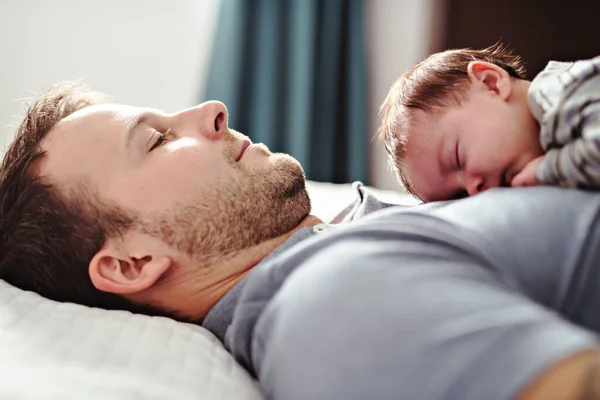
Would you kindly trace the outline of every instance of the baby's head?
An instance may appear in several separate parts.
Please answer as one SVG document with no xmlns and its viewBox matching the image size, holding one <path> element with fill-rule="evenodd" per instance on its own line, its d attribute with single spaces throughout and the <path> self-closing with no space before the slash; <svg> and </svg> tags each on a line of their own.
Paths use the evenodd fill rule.
<svg viewBox="0 0 600 400">
<path fill-rule="evenodd" d="M 444 200 L 472 195 L 492 187 L 508 186 L 515 175 L 531 160 L 542 154 L 539 138 L 539 128 L 528 107 L 527 92 L 530 82 L 525 80 L 525 69 L 520 57 L 514 55 L 501 45 L 497 45 L 481 50 L 463 49 L 446 51 L 432 55 L 403 74 L 392 87 L 381 108 L 382 124 L 380 129 L 390 161 L 399 179 L 408 191 L 425 201 Z"/>
</svg>

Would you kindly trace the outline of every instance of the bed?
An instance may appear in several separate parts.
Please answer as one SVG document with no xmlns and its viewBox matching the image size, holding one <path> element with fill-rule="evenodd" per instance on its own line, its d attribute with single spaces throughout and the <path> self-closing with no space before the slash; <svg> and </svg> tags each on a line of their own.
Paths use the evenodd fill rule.
<svg viewBox="0 0 600 400">
<path fill-rule="evenodd" d="M 23 399 L 225 399 L 247 400 L 263 399 L 257 384 L 235 361 L 212 334 L 199 326 L 177 322 L 167 318 L 142 316 L 120 311 L 107 311 L 66 303 L 57 303 L 43 298 L 34 293 L 22 291 L 0 280 L 0 351 L 1 363 L 0 398 Z M 308 187 L 313 203 L 313 213 L 327 221 L 355 198 L 352 186 L 309 182 Z M 413 204 L 417 201 L 405 194 L 389 191 L 375 191 L 384 200 L 405 204 Z"/>
</svg>

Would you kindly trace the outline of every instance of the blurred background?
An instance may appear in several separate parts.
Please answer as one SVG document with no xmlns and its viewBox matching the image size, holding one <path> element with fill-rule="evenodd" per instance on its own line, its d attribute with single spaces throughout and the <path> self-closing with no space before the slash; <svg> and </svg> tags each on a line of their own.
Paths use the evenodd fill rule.
<svg viewBox="0 0 600 400">
<path fill-rule="evenodd" d="M 94 89 L 110 94 L 115 102 L 154 107 L 171 113 L 209 99 L 223 100 L 230 110 L 231 126 L 268 145 L 272 150 L 289 152 L 301 161 L 309 179 L 340 183 L 359 180 L 382 189 L 398 189 L 381 144 L 374 139 L 379 125 L 378 109 L 389 88 L 403 71 L 433 52 L 454 47 L 486 47 L 500 40 L 526 59 L 530 79 L 542 70 L 548 60 L 572 60 L 600 55 L 600 35 L 596 33 L 600 8 L 600 0 L 497 0 L 493 2 L 470 0 L 102 0 L 0 0 L 0 139 L 6 149 L 23 114 L 24 102 L 58 81 L 81 79 Z"/>
</svg>

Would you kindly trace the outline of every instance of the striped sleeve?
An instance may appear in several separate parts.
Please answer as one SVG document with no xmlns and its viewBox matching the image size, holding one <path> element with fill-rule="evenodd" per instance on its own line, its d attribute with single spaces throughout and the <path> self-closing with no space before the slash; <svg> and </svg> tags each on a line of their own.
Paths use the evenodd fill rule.
<svg viewBox="0 0 600 400">
<path fill-rule="evenodd" d="M 529 98 L 532 112 L 540 123 L 540 141 L 546 154 L 537 172 L 537 179 L 542 183 L 567 187 L 600 188 L 600 57 L 590 60 L 585 60 L 570 64 L 560 63 L 564 70 L 551 74 L 547 74 L 535 79 L 530 89 Z"/>
</svg>

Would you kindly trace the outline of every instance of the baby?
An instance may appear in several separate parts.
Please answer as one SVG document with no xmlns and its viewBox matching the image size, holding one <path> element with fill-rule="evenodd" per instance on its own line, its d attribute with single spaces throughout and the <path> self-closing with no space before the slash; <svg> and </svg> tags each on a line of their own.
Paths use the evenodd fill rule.
<svg viewBox="0 0 600 400">
<path fill-rule="evenodd" d="M 531 83 L 525 79 L 525 69 L 521 59 L 499 44 L 482 50 L 462 49 L 446 51 L 432 55 L 403 74 L 392 87 L 381 108 L 382 122 L 380 132 L 395 172 L 407 190 L 424 201 L 444 200 L 469 196 L 490 188 L 503 186 L 556 185 L 567 187 L 600 188 L 600 57 L 573 63 L 551 62 Z"/>
</svg>

